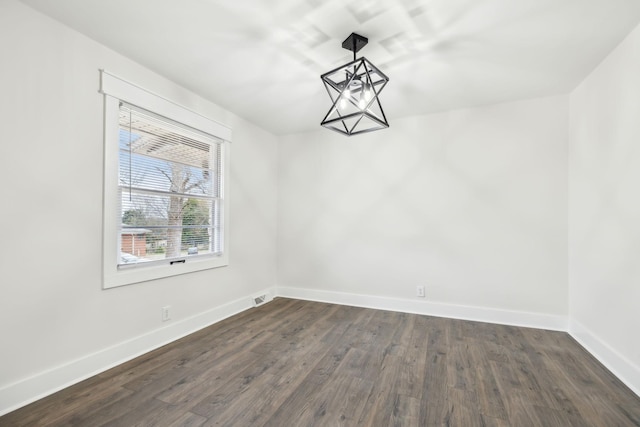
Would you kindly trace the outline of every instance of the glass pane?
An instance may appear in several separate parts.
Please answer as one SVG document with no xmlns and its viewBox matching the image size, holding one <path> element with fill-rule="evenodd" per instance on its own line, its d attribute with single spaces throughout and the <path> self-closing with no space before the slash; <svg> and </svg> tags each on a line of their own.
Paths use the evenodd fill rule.
<svg viewBox="0 0 640 427">
<path fill-rule="evenodd" d="M 214 221 L 214 213 L 218 211 L 219 200 L 210 200 L 172 195 L 161 195 L 121 191 L 121 242 L 122 264 L 129 264 L 152 260 L 176 258 L 186 256 L 217 253 L 219 246 L 218 240 L 220 235 L 218 221 Z"/>
<path fill-rule="evenodd" d="M 189 128 L 182 129 L 178 125 L 164 121 L 152 115 L 129 109 L 126 105 L 120 108 L 119 155 L 119 185 L 128 187 L 189 194 L 198 194 L 219 197 L 220 181 L 220 162 L 221 146 L 215 138 L 201 134 Z"/>
</svg>

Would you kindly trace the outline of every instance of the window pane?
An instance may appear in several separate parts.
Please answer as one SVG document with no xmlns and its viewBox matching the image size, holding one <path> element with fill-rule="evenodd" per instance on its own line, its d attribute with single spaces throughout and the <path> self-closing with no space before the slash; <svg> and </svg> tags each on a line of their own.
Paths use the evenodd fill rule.
<svg viewBox="0 0 640 427">
<path fill-rule="evenodd" d="M 219 210 L 218 205 L 220 201 L 216 199 L 212 200 L 165 195 L 122 192 L 120 214 L 122 219 L 120 252 L 141 258 L 137 260 L 121 260 L 125 265 L 144 261 L 183 257 L 189 255 L 200 255 L 218 253 L 219 225 L 213 221 L 213 214 Z"/>
<path fill-rule="evenodd" d="M 120 228 L 120 265 L 137 264 L 148 261 L 218 253 L 221 247 L 220 218 L 220 164 L 221 146 L 217 139 L 146 112 L 122 104 L 120 112 L 119 150 Z"/>
</svg>

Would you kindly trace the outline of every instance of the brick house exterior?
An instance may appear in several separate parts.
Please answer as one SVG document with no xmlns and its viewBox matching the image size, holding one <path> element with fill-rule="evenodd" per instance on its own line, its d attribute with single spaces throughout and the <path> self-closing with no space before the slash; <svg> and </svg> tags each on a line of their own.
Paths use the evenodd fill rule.
<svg viewBox="0 0 640 427">
<path fill-rule="evenodd" d="M 121 252 L 128 253 L 138 257 L 146 257 L 146 235 L 151 230 L 135 228 L 137 229 L 124 229 L 121 233 Z"/>
</svg>

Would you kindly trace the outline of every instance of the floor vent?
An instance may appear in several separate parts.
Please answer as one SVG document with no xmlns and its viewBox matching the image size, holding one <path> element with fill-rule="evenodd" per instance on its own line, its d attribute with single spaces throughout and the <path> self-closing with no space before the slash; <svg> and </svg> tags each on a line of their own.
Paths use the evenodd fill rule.
<svg viewBox="0 0 640 427">
<path fill-rule="evenodd" d="M 267 293 L 268 294 L 264 294 L 257 296 L 253 297 L 252 299 L 254 307 L 260 306 L 269 301 L 269 294 Z"/>
</svg>

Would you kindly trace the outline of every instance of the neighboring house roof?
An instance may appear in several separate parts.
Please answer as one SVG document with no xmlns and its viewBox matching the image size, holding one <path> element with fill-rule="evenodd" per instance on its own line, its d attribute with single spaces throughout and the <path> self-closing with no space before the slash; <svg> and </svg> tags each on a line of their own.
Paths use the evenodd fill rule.
<svg viewBox="0 0 640 427">
<path fill-rule="evenodd" d="M 151 232 L 151 230 L 142 228 L 124 228 L 121 230 L 121 234 L 125 235 L 135 235 L 146 234 Z"/>
</svg>

